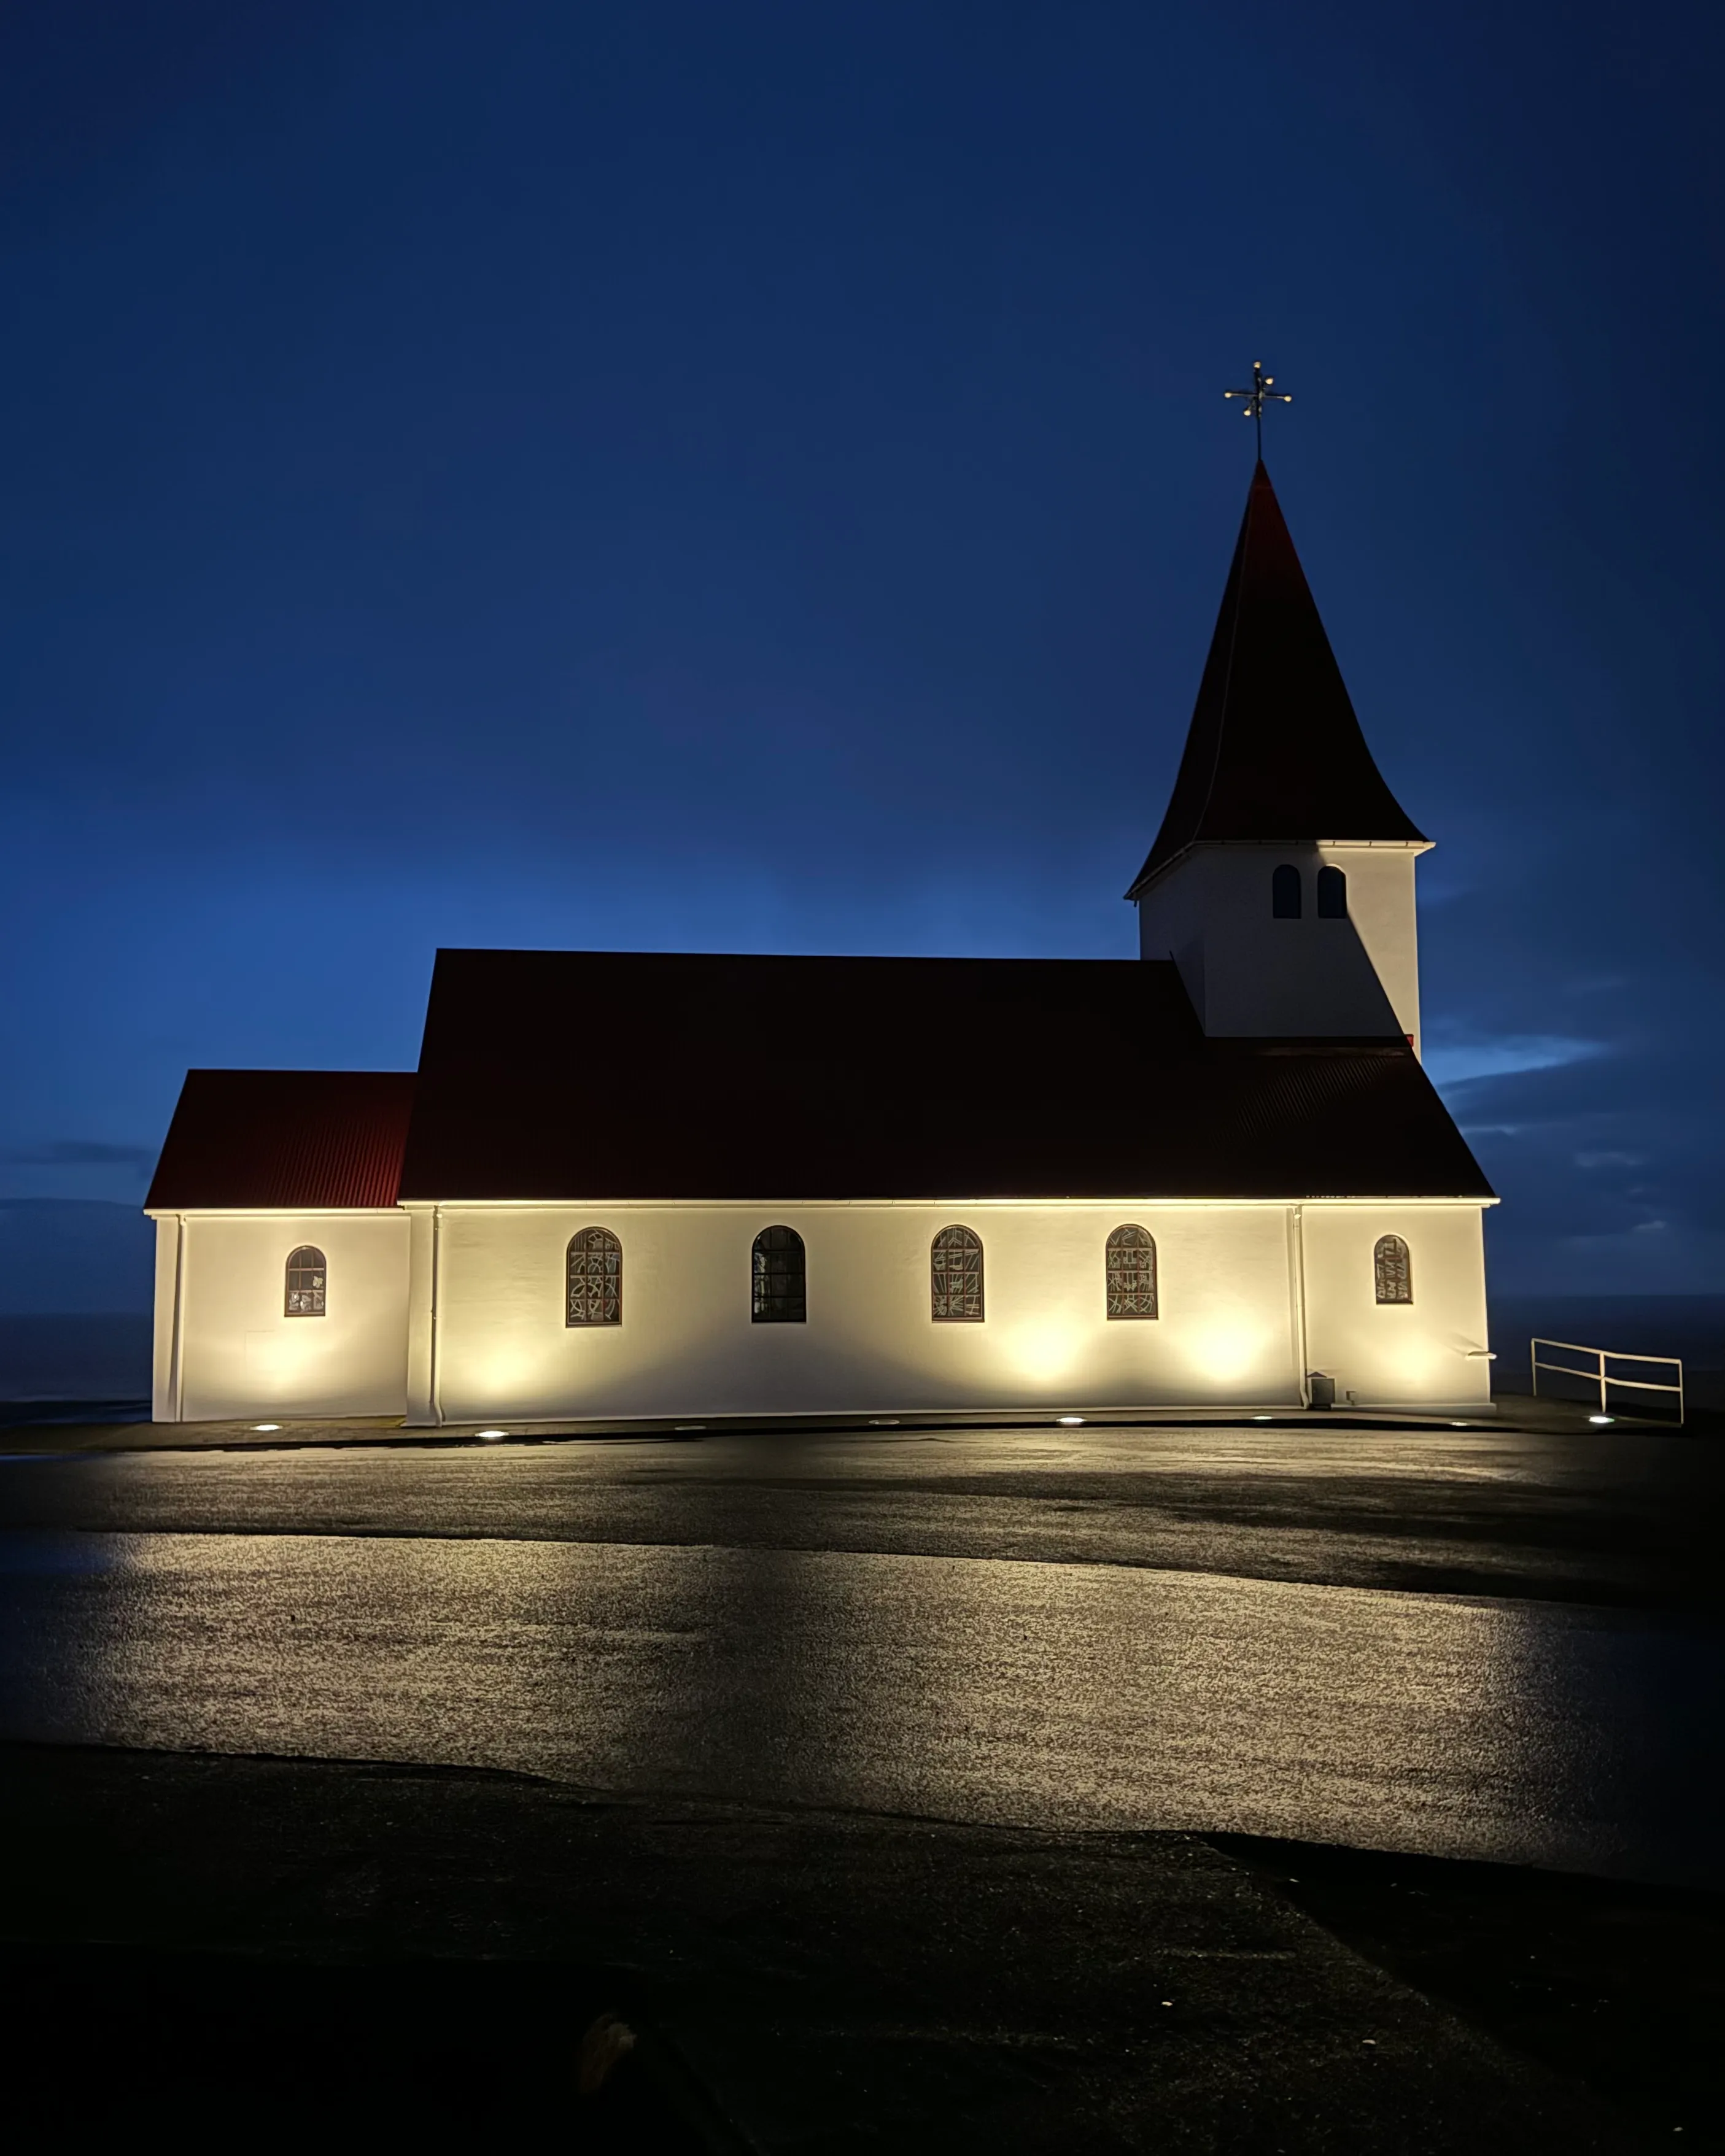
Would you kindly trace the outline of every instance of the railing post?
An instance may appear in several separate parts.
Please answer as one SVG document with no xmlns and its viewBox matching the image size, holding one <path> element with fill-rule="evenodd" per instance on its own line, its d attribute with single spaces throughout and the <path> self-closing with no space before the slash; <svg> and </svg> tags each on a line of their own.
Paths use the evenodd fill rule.
<svg viewBox="0 0 1725 2156">
<path fill-rule="evenodd" d="M 1678 1403 L 1677 1427 L 1685 1424 L 1686 1407 L 1682 1358 L 1593 1348 L 1579 1342 L 1544 1341 L 1536 1335 L 1530 1342 L 1530 1368 L 1533 1396 L 1538 1397 L 1539 1368 L 1581 1380 L 1584 1373 L 1566 1364 L 1541 1364 L 1537 1352 L 1541 1344 L 1551 1345 L 1565 1353 L 1596 1357 L 1595 1380 L 1599 1389 L 1599 1410 L 1595 1421 L 1613 1421 L 1609 1390 L 1614 1383 L 1621 1388 L 1676 1396 Z M 1611 1377 L 1607 1366 L 1611 1359 L 1632 1361 L 1644 1366 L 1658 1365 L 1669 1368 L 1676 1371 L 1676 1383 Z"/>
</svg>

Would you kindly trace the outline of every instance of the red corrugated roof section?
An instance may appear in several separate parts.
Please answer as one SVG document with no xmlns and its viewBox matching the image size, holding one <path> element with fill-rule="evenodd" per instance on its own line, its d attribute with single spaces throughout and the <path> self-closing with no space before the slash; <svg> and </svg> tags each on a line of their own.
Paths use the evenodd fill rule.
<svg viewBox="0 0 1725 2156">
<path fill-rule="evenodd" d="M 397 1199 L 415 1088 L 412 1073 L 194 1070 L 187 1073 L 147 1198 L 146 1209 L 352 1207 L 390 1206 Z"/>
<path fill-rule="evenodd" d="M 1172 963 L 1122 960 L 910 959 L 441 951 L 434 971 L 402 1194 L 411 1199 L 855 1199 L 946 1197 L 1490 1197 L 1489 1187 L 1430 1082 L 1400 1035 L 1351 1042 L 1205 1040 Z"/>
</svg>

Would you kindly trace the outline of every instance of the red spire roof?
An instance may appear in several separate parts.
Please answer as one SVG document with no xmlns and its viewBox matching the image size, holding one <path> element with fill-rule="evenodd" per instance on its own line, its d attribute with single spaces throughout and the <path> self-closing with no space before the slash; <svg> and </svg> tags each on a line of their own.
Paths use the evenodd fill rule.
<svg viewBox="0 0 1725 2156">
<path fill-rule="evenodd" d="M 1199 843 L 1340 840 L 1424 843 L 1422 836 L 1393 796 L 1368 749 L 1266 468 L 1260 460 L 1255 470 L 1175 787 L 1159 834 L 1128 897 L 1188 847 Z"/>
</svg>

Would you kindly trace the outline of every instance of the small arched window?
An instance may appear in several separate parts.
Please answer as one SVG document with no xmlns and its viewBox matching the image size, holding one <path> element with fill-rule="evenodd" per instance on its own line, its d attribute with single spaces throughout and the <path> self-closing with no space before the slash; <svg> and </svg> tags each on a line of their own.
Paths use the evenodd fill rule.
<svg viewBox="0 0 1725 2156">
<path fill-rule="evenodd" d="M 1117 1228 L 1108 1235 L 1106 1250 L 1106 1317 L 1111 1319 L 1156 1319 L 1158 1316 L 1156 1244 L 1150 1234 L 1141 1226 L 1128 1224 Z"/>
<path fill-rule="evenodd" d="M 1378 1239 L 1373 1253 L 1375 1299 L 1379 1305 L 1396 1304 L 1410 1305 L 1413 1301 L 1410 1254 L 1407 1242 L 1397 1235 L 1387 1235 Z"/>
<path fill-rule="evenodd" d="M 931 1248 L 931 1314 L 935 1322 L 983 1322 L 984 1316 L 983 1252 L 981 1237 L 967 1227 L 954 1224 L 940 1230 L 934 1238 Z"/>
<path fill-rule="evenodd" d="M 619 1238 L 603 1227 L 591 1227 L 578 1232 L 568 1243 L 566 1256 L 566 1324 L 570 1327 L 621 1324 L 622 1251 Z"/>
<path fill-rule="evenodd" d="M 1345 872 L 1332 865 L 1326 865 L 1319 869 L 1317 879 L 1317 911 L 1318 917 L 1323 919 L 1344 919 L 1348 918 L 1347 880 Z"/>
<path fill-rule="evenodd" d="M 326 1315 L 327 1267 L 324 1253 L 315 1246 L 305 1245 L 294 1250 L 287 1259 L 285 1271 L 285 1314 L 290 1317 Z"/>
<path fill-rule="evenodd" d="M 1272 916 L 1277 919 L 1300 919 L 1302 909 L 1301 871 L 1294 864 L 1281 864 L 1274 870 L 1272 880 Z"/>
<path fill-rule="evenodd" d="M 752 1318 L 754 1322 L 806 1322 L 806 1255 L 803 1240 L 796 1231 L 785 1225 L 767 1227 L 757 1237 L 753 1244 Z"/>
</svg>

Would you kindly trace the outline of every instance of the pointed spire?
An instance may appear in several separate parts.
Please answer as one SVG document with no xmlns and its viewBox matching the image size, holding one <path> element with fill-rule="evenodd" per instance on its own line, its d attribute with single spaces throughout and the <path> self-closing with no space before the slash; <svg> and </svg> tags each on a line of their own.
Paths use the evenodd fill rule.
<svg viewBox="0 0 1725 2156">
<path fill-rule="evenodd" d="M 1358 721 L 1262 460 L 1257 464 L 1173 793 L 1158 835 L 1128 898 L 1189 846 L 1204 843 L 1340 840 L 1425 843 L 1377 769 Z"/>
</svg>

